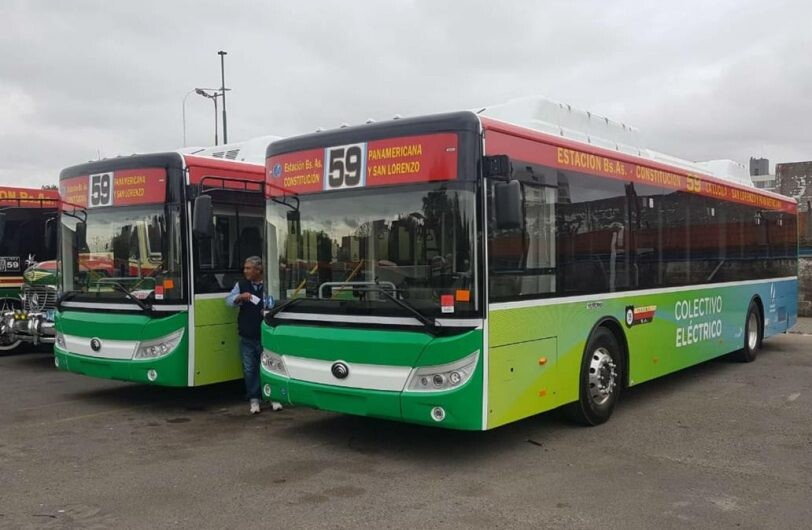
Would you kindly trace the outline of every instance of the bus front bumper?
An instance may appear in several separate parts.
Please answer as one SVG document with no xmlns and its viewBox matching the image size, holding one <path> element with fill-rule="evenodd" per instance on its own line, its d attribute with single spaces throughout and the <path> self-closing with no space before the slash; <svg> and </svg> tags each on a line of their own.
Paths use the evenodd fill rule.
<svg viewBox="0 0 812 530">
<path fill-rule="evenodd" d="M 165 357 L 148 361 L 121 360 L 91 357 L 68 352 L 55 345 L 54 350 L 54 364 L 60 370 L 98 378 L 167 386 L 187 386 L 186 361 L 179 351 Z"/>
<path fill-rule="evenodd" d="M 458 389 L 442 392 L 397 392 L 341 387 L 314 383 L 281 377 L 262 369 L 261 376 L 263 397 L 268 400 L 309 407 L 339 413 L 393 420 L 459 430 L 482 430 L 482 396 L 475 381 L 470 380 Z"/>
</svg>

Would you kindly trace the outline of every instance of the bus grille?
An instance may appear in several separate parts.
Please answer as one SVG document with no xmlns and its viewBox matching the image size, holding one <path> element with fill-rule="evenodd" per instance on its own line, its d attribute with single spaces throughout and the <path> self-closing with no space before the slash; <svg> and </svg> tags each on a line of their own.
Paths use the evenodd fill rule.
<svg viewBox="0 0 812 530">
<path fill-rule="evenodd" d="M 21 292 L 23 309 L 28 312 L 42 312 L 55 308 L 57 299 L 57 292 L 55 288 L 44 286 L 34 286 L 24 285 Z"/>
</svg>

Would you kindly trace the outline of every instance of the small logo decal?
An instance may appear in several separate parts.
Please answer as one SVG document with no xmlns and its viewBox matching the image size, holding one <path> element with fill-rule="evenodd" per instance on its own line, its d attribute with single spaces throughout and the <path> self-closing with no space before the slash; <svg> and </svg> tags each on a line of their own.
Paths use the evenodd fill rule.
<svg viewBox="0 0 812 530">
<path fill-rule="evenodd" d="M 272 175 L 277 178 L 281 176 L 282 174 L 282 166 L 280 163 L 276 163 L 273 167 L 272 171 Z"/>
<path fill-rule="evenodd" d="M 100 340 L 97 338 L 93 338 L 90 342 L 90 346 L 93 351 L 98 352 L 101 348 L 102 345 Z"/>
<path fill-rule="evenodd" d="M 338 379 L 345 379 L 349 374 L 349 369 L 348 365 L 340 361 L 333 364 L 331 368 L 331 374 Z"/>
<path fill-rule="evenodd" d="M 625 312 L 625 322 L 628 327 L 631 327 L 635 325 L 648 323 L 652 321 L 656 312 L 657 306 L 647 306 L 641 307 L 627 306 Z"/>
</svg>

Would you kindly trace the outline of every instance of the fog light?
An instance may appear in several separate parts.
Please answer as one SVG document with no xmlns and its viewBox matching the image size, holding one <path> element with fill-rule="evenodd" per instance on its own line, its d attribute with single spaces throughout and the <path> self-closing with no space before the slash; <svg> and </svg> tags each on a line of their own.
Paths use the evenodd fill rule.
<svg viewBox="0 0 812 530">
<path fill-rule="evenodd" d="M 434 421 L 440 422 L 444 420 L 446 415 L 445 410 L 441 407 L 434 407 L 431 411 L 431 416 Z"/>
<path fill-rule="evenodd" d="M 60 364 L 59 358 L 58 357 L 54 357 L 54 364 L 56 368 L 59 368 Z"/>
<path fill-rule="evenodd" d="M 266 397 L 270 397 L 271 395 L 271 388 L 269 384 L 265 384 L 263 388 L 263 393 Z"/>
<path fill-rule="evenodd" d="M 147 373 L 148 380 L 153 383 L 157 378 L 158 375 L 156 370 L 152 369 L 149 369 Z"/>
</svg>

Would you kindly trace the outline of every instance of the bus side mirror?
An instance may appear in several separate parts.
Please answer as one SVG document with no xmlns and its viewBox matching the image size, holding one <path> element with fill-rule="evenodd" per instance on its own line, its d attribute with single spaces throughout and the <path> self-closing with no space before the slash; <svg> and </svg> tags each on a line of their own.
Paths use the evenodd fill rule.
<svg viewBox="0 0 812 530">
<path fill-rule="evenodd" d="M 497 182 L 494 186 L 494 203 L 495 211 L 496 229 L 501 230 L 524 229 L 524 214 L 521 184 L 518 180 L 512 180 L 507 182 Z"/>
<path fill-rule="evenodd" d="M 46 220 L 44 231 L 44 245 L 46 253 L 49 256 L 53 254 L 54 249 L 56 246 L 56 228 L 55 224 L 57 220 L 55 217 L 53 217 Z"/>
<path fill-rule="evenodd" d="M 193 217 L 193 225 L 192 227 L 194 235 L 199 238 L 207 238 L 212 237 L 213 233 L 212 227 L 213 221 L 212 199 L 210 195 L 200 195 L 194 200 Z"/>
<path fill-rule="evenodd" d="M 87 246 L 86 238 L 87 226 L 86 222 L 82 221 L 78 221 L 76 225 L 76 230 L 75 232 L 77 249 L 81 250 L 86 248 Z"/>
<path fill-rule="evenodd" d="M 6 219 L 6 215 L 5 212 L 0 212 L 0 241 L 4 240 L 3 239 L 5 228 Z"/>
</svg>

